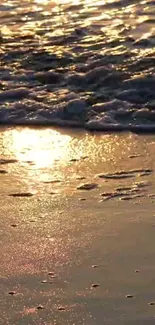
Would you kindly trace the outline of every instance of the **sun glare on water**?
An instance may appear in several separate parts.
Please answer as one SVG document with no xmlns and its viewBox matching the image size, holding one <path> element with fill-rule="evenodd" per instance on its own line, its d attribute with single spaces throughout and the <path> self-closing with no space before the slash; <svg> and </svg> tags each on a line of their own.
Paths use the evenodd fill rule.
<svg viewBox="0 0 155 325">
<path fill-rule="evenodd" d="M 50 2 L 52 1 L 49 0 L 34 0 L 34 3 L 41 4 L 45 4 L 45 5 L 49 3 Z"/>
<path fill-rule="evenodd" d="M 17 160 L 22 161 L 26 161 L 33 162 L 36 168 L 42 168 L 51 167 L 57 160 L 61 159 L 61 161 L 66 161 L 68 153 L 68 148 L 71 138 L 69 135 L 62 134 L 55 130 L 50 129 L 42 130 L 43 131 L 28 129 L 16 129 L 14 130 L 10 130 L 5 133 L 4 144 L 13 153 Z"/>
<path fill-rule="evenodd" d="M 81 2 L 81 0 L 34 0 L 34 3 L 37 4 L 46 5 L 51 4 L 49 5 L 54 4 L 66 4 L 79 5 Z M 113 0 L 103 0 L 101 1 L 95 1 L 95 5 L 99 5 L 101 4 L 113 2 Z M 86 0 L 84 1 L 85 5 L 91 5 L 92 2 L 94 2 L 90 0 Z"/>
</svg>

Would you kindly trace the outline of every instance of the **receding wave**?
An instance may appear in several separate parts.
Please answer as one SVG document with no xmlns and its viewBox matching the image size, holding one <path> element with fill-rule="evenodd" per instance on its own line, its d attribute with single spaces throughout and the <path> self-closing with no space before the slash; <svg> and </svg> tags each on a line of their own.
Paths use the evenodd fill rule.
<svg viewBox="0 0 155 325">
<path fill-rule="evenodd" d="M 91 1 L 81 0 L 78 5 L 74 5 L 73 1 L 48 1 L 40 3 L 26 0 L 21 4 L 19 0 L 6 2 L 0 8 L 0 58 L 1 62 L 0 71 L 0 124 L 29 125 L 53 125 L 79 127 L 89 130 L 108 131 L 120 131 L 129 130 L 135 132 L 155 132 L 155 126 L 155 6 L 153 1 L 129 1 L 125 0 L 117 1 Z"/>
</svg>

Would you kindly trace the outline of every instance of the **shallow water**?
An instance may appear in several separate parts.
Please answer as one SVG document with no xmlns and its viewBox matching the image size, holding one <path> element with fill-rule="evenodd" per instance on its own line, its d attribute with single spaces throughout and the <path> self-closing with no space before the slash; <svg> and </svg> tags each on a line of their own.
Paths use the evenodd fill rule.
<svg viewBox="0 0 155 325">
<path fill-rule="evenodd" d="M 54 124 L 62 126 L 77 126 L 86 128 L 90 130 L 108 130 L 155 131 L 155 57 L 155 6 L 154 1 L 129 1 L 125 0 L 119 1 L 95 1 L 86 0 L 76 1 L 28 0 L 24 1 L 12 0 L 0 4 L 0 58 L 1 62 L 0 73 L 0 122 L 7 124 Z"/>
<path fill-rule="evenodd" d="M 155 164 L 153 159 L 155 140 L 154 135 L 146 136 L 127 133 L 115 134 L 91 134 L 80 131 L 45 128 L 37 128 L 39 129 L 18 127 L 19 128 L 7 128 L 1 129 L 0 138 L 0 150 L 1 154 L 0 165 L 0 175 L 2 179 L 1 191 L 0 196 L 10 195 L 17 196 L 24 196 L 31 195 L 37 198 L 41 195 L 53 196 L 54 201 L 58 199 L 62 196 L 72 196 L 76 193 L 79 198 L 89 198 L 93 193 L 97 202 L 104 200 L 113 199 L 117 201 L 121 199 L 137 199 L 136 195 L 140 195 L 148 197 L 154 194 L 153 189 Z M 10 184 L 10 177 L 13 179 Z"/>
</svg>

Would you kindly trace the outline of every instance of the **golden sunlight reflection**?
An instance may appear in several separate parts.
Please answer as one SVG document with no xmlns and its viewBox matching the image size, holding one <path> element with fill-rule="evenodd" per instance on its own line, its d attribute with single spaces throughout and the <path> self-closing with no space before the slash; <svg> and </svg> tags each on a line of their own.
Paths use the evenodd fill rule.
<svg viewBox="0 0 155 325">
<path fill-rule="evenodd" d="M 83 132 L 77 132 L 73 131 L 63 132 L 49 128 L 45 129 L 16 128 L 14 129 L 5 130 L 1 135 L 0 142 L 0 148 L 3 156 L 14 158 L 18 160 L 18 167 L 19 169 L 24 167 L 24 178 L 26 176 L 32 180 L 37 175 L 37 181 L 44 180 L 48 180 L 48 178 L 59 177 L 65 179 L 75 179 L 79 176 L 85 176 L 85 177 L 102 172 L 108 172 L 119 168 L 123 168 L 124 160 L 128 161 L 128 155 L 135 153 L 137 142 L 136 136 L 131 135 L 117 134 L 113 135 L 109 134 L 95 135 Z M 11 168 L 14 168 L 10 165 Z"/>
<path fill-rule="evenodd" d="M 42 132 L 38 130 L 24 129 L 20 130 L 16 129 L 17 130 L 11 130 L 6 132 L 6 136 L 4 139 L 4 145 L 9 146 L 9 150 L 14 154 L 17 160 L 22 161 L 29 161 L 34 163 L 37 168 L 45 168 L 51 166 L 58 160 L 65 161 L 68 155 L 68 148 L 71 138 L 69 135 L 62 135 L 58 132 L 54 130 L 47 129 Z"/>
<path fill-rule="evenodd" d="M 34 0 L 35 3 L 40 4 L 45 4 L 45 5 L 49 3 L 51 1 L 49 0 Z"/>
<path fill-rule="evenodd" d="M 0 32 L 4 37 L 11 36 L 18 34 L 27 35 L 36 35 L 41 47 L 46 43 L 46 51 L 48 40 L 50 43 L 53 37 L 70 33 L 77 27 L 88 27 L 88 26 L 94 30 L 94 26 L 100 28 L 101 34 L 104 33 L 104 36 L 108 37 L 108 40 L 113 40 L 120 37 L 120 25 L 131 26 L 130 34 L 137 38 L 148 32 L 152 29 L 152 34 L 154 31 L 154 24 L 146 23 L 150 16 L 148 9 L 148 5 L 144 6 L 146 2 L 140 2 L 140 4 L 129 4 L 126 6 L 115 6 L 115 0 L 36 0 L 23 0 L 23 5 L 18 6 L 10 12 L 10 24 L 7 23 L 7 19 L 2 22 L 0 20 Z M 90 36 L 90 41 L 94 42 L 94 36 L 92 32 Z M 141 7 L 143 11 L 143 15 L 137 14 Z M 8 2 L 13 6 L 14 0 Z M 105 47 L 103 46 L 102 54 L 105 52 Z M 3 17 L 3 13 L 0 13 L 0 18 Z M 14 19 L 15 15 L 17 18 L 17 23 Z M 63 46 L 61 49 L 64 50 Z"/>
<path fill-rule="evenodd" d="M 66 132 L 48 128 L 46 129 L 16 128 L 14 129 L 4 130 L 0 135 L 0 143 L 1 157 L 4 159 L 16 159 L 17 163 L 11 163 L 7 165 L 7 171 L 12 178 L 12 184 L 16 184 L 16 188 L 20 187 L 22 191 L 29 191 L 33 193 L 43 193 L 69 195 L 73 195 L 78 185 L 84 182 L 92 183 L 97 181 L 97 174 L 109 173 L 126 169 L 138 169 L 137 160 L 129 159 L 129 156 L 141 153 L 146 151 L 146 141 L 139 141 L 136 135 L 126 134 L 91 134 L 84 132 L 71 130 Z"/>
</svg>

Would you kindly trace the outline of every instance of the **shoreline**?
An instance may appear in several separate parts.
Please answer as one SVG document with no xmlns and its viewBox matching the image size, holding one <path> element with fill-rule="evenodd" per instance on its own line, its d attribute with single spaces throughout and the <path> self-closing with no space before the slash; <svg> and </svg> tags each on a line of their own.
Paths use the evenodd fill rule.
<svg viewBox="0 0 155 325">
<path fill-rule="evenodd" d="M 77 132 L 75 131 L 81 130 L 82 132 L 99 133 L 103 134 L 106 133 L 114 133 L 112 134 L 122 133 L 145 134 L 155 134 L 155 124 L 142 124 L 138 125 L 134 124 L 129 125 L 115 124 L 109 123 L 111 124 L 98 124 L 95 120 L 94 125 L 91 121 L 89 125 L 85 124 L 80 124 L 80 122 L 67 120 L 55 120 L 53 121 L 44 121 L 46 122 L 40 121 L 35 121 L 12 122 L 0 121 L 0 128 L 9 128 L 13 127 L 16 128 L 20 127 L 31 128 L 47 128 L 51 127 L 51 129 L 55 129 L 60 128 L 62 131 L 68 129 L 69 131 L 71 130 Z"/>
</svg>

